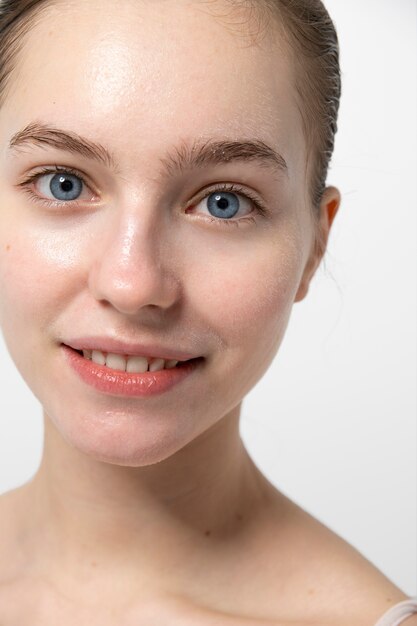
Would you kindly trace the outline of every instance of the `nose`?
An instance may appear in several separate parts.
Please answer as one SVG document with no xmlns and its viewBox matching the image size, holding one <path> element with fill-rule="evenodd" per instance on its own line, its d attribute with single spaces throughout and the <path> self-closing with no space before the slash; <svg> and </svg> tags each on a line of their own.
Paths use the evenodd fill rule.
<svg viewBox="0 0 417 626">
<path fill-rule="evenodd" d="M 129 315 L 134 315 L 144 307 L 156 307 L 167 309 L 176 303 L 180 294 L 180 282 L 175 269 L 175 260 L 171 252 L 171 245 L 164 233 L 167 229 L 157 220 L 148 219 L 137 210 L 135 213 L 125 214 L 108 223 L 104 232 L 100 231 L 92 245 L 94 250 L 89 270 L 89 291 L 97 300 L 106 301 L 120 312 Z"/>
</svg>

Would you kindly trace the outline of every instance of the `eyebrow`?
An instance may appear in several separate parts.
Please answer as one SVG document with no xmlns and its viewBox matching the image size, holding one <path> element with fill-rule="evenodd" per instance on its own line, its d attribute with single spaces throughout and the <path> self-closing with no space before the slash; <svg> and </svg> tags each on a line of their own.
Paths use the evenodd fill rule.
<svg viewBox="0 0 417 626">
<path fill-rule="evenodd" d="M 190 144 L 184 141 L 169 154 L 160 159 L 163 169 L 161 173 L 170 176 L 188 169 L 199 168 L 227 163 L 233 161 L 255 161 L 262 167 L 269 169 L 275 173 L 282 172 L 288 176 L 288 166 L 283 156 L 270 146 L 260 139 L 231 140 L 225 139 L 218 140 L 211 139 L 203 141 L 195 140 Z M 112 169 L 117 173 L 121 170 L 113 153 L 99 143 L 87 139 L 74 132 L 60 129 L 48 124 L 35 122 L 28 125 L 22 130 L 14 134 L 9 143 L 9 150 L 17 151 L 25 146 L 39 145 L 42 147 L 47 145 L 60 150 L 80 155 L 95 161 Z"/>
<path fill-rule="evenodd" d="M 55 128 L 54 126 L 35 122 L 28 125 L 22 130 L 14 134 L 9 143 L 9 149 L 13 151 L 17 151 L 27 145 L 50 146 L 57 149 L 80 155 L 98 162 L 117 171 L 118 169 L 116 161 L 113 155 L 99 143 L 93 142 L 73 132 Z"/>
</svg>

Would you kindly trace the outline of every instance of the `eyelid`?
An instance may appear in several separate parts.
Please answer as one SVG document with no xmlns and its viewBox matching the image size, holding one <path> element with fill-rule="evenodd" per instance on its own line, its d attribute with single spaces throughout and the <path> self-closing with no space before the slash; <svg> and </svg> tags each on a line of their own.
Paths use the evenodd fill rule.
<svg viewBox="0 0 417 626">
<path fill-rule="evenodd" d="M 22 182 L 18 183 L 18 187 L 27 187 L 30 183 L 35 181 L 42 176 L 51 175 L 56 174 L 62 172 L 62 173 L 71 174 L 79 178 L 83 183 L 92 193 L 96 194 L 94 187 L 91 183 L 88 178 L 84 173 L 77 169 L 70 166 L 62 166 L 54 164 L 55 165 L 47 166 L 43 167 L 41 170 L 33 172 L 26 177 Z M 58 203 L 63 201 L 56 200 Z M 73 201 L 73 203 L 77 203 L 77 201 Z M 52 201 L 50 199 L 45 199 Z"/>
<path fill-rule="evenodd" d="M 242 195 L 251 201 L 251 202 L 255 207 L 255 212 L 259 213 L 263 216 L 268 216 L 269 212 L 267 206 L 259 196 L 240 184 L 236 183 L 215 183 L 204 189 L 198 195 L 188 206 L 194 206 L 195 203 L 199 202 L 212 193 L 224 191 L 225 192 L 234 193 L 238 195 Z M 226 221 L 233 221 L 231 220 L 223 220 Z M 238 217 L 235 221 L 238 221 Z"/>
<path fill-rule="evenodd" d="M 254 220 L 253 215 L 258 214 L 264 217 L 269 217 L 269 210 L 267 206 L 259 197 L 241 184 L 221 182 L 223 183 L 214 183 L 208 187 L 204 188 L 193 201 L 189 203 L 185 211 L 208 196 L 212 193 L 223 191 L 245 196 L 254 205 L 255 209 L 249 215 L 238 218 L 227 219 L 216 218 L 208 216 L 205 220 L 235 225 L 246 220 Z M 73 175 L 79 178 L 90 191 L 95 195 L 94 187 L 88 180 L 87 176 L 79 170 L 70 166 L 62 166 L 55 164 L 51 166 L 45 166 L 40 170 L 32 173 L 17 185 L 29 191 L 27 192 L 38 201 L 47 205 L 55 207 L 63 205 L 77 206 L 84 201 L 80 200 L 69 201 L 53 200 L 36 196 L 27 188 L 30 183 L 45 175 L 52 175 L 60 172 Z"/>
</svg>

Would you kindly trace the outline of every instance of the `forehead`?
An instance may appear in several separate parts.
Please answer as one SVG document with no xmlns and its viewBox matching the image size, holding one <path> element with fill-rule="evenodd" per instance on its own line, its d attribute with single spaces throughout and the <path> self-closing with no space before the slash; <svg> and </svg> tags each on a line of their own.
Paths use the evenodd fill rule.
<svg viewBox="0 0 417 626">
<path fill-rule="evenodd" d="M 233 11 L 230 2 L 211 2 L 176 0 L 126 0 L 115 3 L 108 0 L 91 0 L 87 3 L 75 0 L 52 3 L 28 35 L 5 109 L 12 107 L 15 131 L 37 118 L 91 136 L 120 153 L 142 154 L 167 143 L 174 144 L 179 136 L 193 138 L 255 137 L 273 143 L 286 153 L 287 162 L 296 159 L 303 147 L 301 124 L 294 91 L 292 69 L 276 29 L 265 29 L 255 44 L 251 38 L 255 23 L 251 11 Z"/>
</svg>

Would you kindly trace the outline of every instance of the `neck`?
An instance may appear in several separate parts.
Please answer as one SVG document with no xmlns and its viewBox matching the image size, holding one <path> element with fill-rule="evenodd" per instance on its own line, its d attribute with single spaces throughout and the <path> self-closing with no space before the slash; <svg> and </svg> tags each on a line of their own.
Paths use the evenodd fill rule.
<svg viewBox="0 0 417 626">
<path fill-rule="evenodd" d="M 245 450 L 239 434 L 240 405 L 196 439 L 168 458 L 158 463 L 142 467 L 127 467 L 97 461 L 69 445 L 58 432 L 49 418 L 45 416 L 44 454 L 39 470 L 28 486 L 31 496 L 28 537 L 32 552 L 32 562 L 42 562 L 42 568 L 58 572 L 66 571 L 69 577 L 78 580 L 88 577 L 88 572 L 111 571 L 113 581 L 117 575 L 139 584 L 137 580 L 160 587 L 172 588 L 174 581 L 182 587 L 181 578 L 189 579 L 201 565 L 201 558 L 219 548 L 223 552 L 226 539 L 230 551 L 242 532 L 246 532 L 252 519 L 263 503 L 261 475 Z"/>
</svg>

